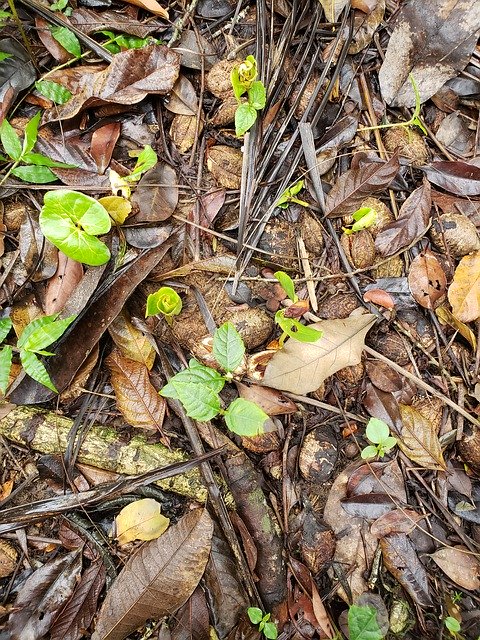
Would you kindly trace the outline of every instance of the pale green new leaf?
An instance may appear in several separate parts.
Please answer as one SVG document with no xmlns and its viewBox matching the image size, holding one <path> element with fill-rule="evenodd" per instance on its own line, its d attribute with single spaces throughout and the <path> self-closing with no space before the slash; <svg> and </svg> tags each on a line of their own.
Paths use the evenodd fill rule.
<svg viewBox="0 0 480 640">
<path fill-rule="evenodd" d="M 298 301 L 298 297 L 295 292 L 295 288 L 293 280 L 285 272 L 281 271 L 274 272 L 274 276 L 278 281 L 290 300 L 294 303 Z"/>
<path fill-rule="evenodd" d="M 23 367 L 26 373 L 35 380 L 44 386 L 55 392 L 57 392 L 56 386 L 54 386 L 46 369 L 42 362 L 31 352 L 20 349 L 20 359 Z"/>
<path fill-rule="evenodd" d="M 128 182 L 137 182 L 143 174 L 155 166 L 158 160 L 157 155 L 150 145 L 146 145 L 142 151 L 138 155 L 136 164 L 130 175 L 126 176 L 124 179 Z M 130 152 L 130 157 L 135 157 L 138 152 Z"/>
<path fill-rule="evenodd" d="M 40 352 L 60 338 L 71 323 L 72 323 L 76 316 L 75 315 L 64 319 L 55 320 L 55 316 L 47 316 L 38 320 L 45 320 L 45 318 L 54 318 L 53 322 L 40 323 L 30 334 L 21 346 L 27 351 Z M 43 353 L 45 355 L 49 355 L 51 354 Z"/>
<path fill-rule="evenodd" d="M 257 116 L 257 112 L 254 107 L 247 103 L 241 103 L 237 108 L 235 115 L 235 127 L 237 136 L 241 136 L 245 134 L 254 124 L 256 120 Z"/>
<path fill-rule="evenodd" d="M 369 421 L 366 428 L 366 436 L 370 442 L 377 444 L 382 443 L 388 438 L 390 433 L 390 429 L 388 425 L 383 421 L 377 418 L 372 417 Z"/>
<path fill-rule="evenodd" d="M 372 445 L 367 445 L 361 452 L 361 458 L 367 460 L 365 459 L 370 459 L 375 457 L 378 455 L 378 451 L 376 447 Z"/>
<path fill-rule="evenodd" d="M 51 26 L 50 30 L 55 40 L 69 53 L 77 58 L 81 56 L 81 48 L 80 43 L 76 35 L 72 31 L 65 27 L 55 26 Z"/>
<path fill-rule="evenodd" d="M 41 116 L 41 111 L 38 111 L 33 118 L 30 119 L 25 128 L 25 135 L 23 143 L 22 158 L 23 160 L 24 155 L 32 150 L 37 140 L 38 134 L 38 128 Z"/>
<path fill-rule="evenodd" d="M 5 317 L 0 319 L 0 342 L 1 342 L 5 339 L 12 327 L 12 321 L 9 317 Z"/>
<path fill-rule="evenodd" d="M 248 91 L 248 96 L 249 104 L 257 110 L 260 110 L 264 108 L 266 103 L 266 91 L 265 87 L 261 81 L 254 81 Z"/>
<path fill-rule="evenodd" d="M 11 368 L 13 351 L 11 347 L 7 345 L 3 347 L 0 351 L 0 392 L 5 395 L 8 386 L 9 380 L 9 376 Z"/>
<path fill-rule="evenodd" d="M 11 159 L 15 161 L 19 161 L 22 154 L 22 145 L 19 137 L 14 129 L 6 119 L 4 119 L 0 127 L 0 139 L 4 150 Z"/>
<path fill-rule="evenodd" d="M 275 315 L 275 321 L 288 336 L 300 342 L 307 343 L 311 343 L 315 342 L 321 338 L 323 334 L 322 331 L 302 325 L 299 321 L 293 318 L 286 318 L 284 314 L 284 310 L 280 310 Z"/>
<path fill-rule="evenodd" d="M 15 176 L 26 182 L 32 183 L 45 184 L 58 180 L 57 176 L 47 167 L 43 166 L 27 165 L 29 166 L 20 166 L 13 169 L 11 173 Z"/>
<path fill-rule="evenodd" d="M 236 398 L 229 406 L 224 415 L 225 421 L 229 429 L 238 435 L 252 437 L 260 434 L 264 432 L 264 424 L 268 419 L 268 415 L 258 406 L 254 403 L 242 398 Z"/>
<path fill-rule="evenodd" d="M 224 369 L 228 372 L 233 372 L 242 362 L 245 351 L 245 347 L 242 338 L 232 323 L 226 322 L 214 332 L 213 347 L 213 354 L 216 360 L 220 365 Z"/>
<path fill-rule="evenodd" d="M 381 640 L 385 636 L 380 629 L 377 621 L 376 610 L 370 606 L 361 606 L 353 605 L 349 607 L 348 616 L 348 622 L 349 636 L 350 640 Z"/>
<path fill-rule="evenodd" d="M 40 94 L 57 104 L 64 104 L 71 98 L 72 94 L 69 90 L 60 84 L 52 81 L 44 80 L 40 80 L 35 83 L 35 87 Z"/>
<path fill-rule="evenodd" d="M 257 607 L 250 607 L 247 609 L 247 613 L 250 620 L 253 624 L 258 624 L 262 621 L 263 617 L 263 613 L 262 610 Z"/>
</svg>

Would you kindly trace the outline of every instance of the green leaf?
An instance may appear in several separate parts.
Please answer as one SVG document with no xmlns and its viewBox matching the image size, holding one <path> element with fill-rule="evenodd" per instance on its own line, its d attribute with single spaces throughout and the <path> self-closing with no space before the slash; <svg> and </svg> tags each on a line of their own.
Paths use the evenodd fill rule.
<svg viewBox="0 0 480 640">
<path fill-rule="evenodd" d="M 242 338 L 232 323 L 226 322 L 215 331 L 213 341 L 213 355 L 222 368 L 229 372 L 233 372 L 242 362 L 245 351 L 245 347 Z"/>
<path fill-rule="evenodd" d="M 271 622 L 266 622 L 263 631 L 264 636 L 268 639 L 272 640 L 276 640 L 278 636 L 278 633 L 277 628 L 275 624 Z"/>
<path fill-rule="evenodd" d="M 22 162 L 39 166 L 53 167 L 60 168 L 74 168 L 76 165 L 69 164 L 55 161 L 42 154 L 38 153 L 33 153 L 29 152 L 22 156 Z"/>
<path fill-rule="evenodd" d="M 295 286 L 293 280 L 285 272 L 281 271 L 274 272 L 274 276 L 280 284 L 284 290 L 290 300 L 294 303 L 298 301 L 298 297 L 295 292 Z"/>
<path fill-rule="evenodd" d="M 365 459 L 370 459 L 375 457 L 379 454 L 378 453 L 377 447 L 373 446 L 374 445 L 369 445 L 364 448 L 361 453 L 361 458 L 367 460 Z"/>
<path fill-rule="evenodd" d="M 370 606 L 361 606 L 353 605 L 349 607 L 348 616 L 348 622 L 349 636 L 350 640 L 381 640 L 384 636 L 379 627 L 376 616 L 376 610 Z"/>
<path fill-rule="evenodd" d="M 237 136 L 241 136 L 245 134 L 254 124 L 257 118 L 257 112 L 254 107 L 247 103 L 243 103 L 238 106 L 235 115 L 235 127 Z"/>
<path fill-rule="evenodd" d="M 135 166 L 130 175 L 126 176 L 125 180 L 129 182 L 134 182 L 138 181 L 141 175 L 156 165 L 158 160 L 157 155 L 150 145 L 146 145 L 142 151 L 138 152 L 133 151 L 128 154 L 132 157 L 138 156 Z"/>
<path fill-rule="evenodd" d="M 220 410 L 220 399 L 218 394 L 224 386 L 225 380 L 217 371 L 203 365 L 192 359 L 189 363 L 189 367 L 172 377 L 167 384 L 159 393 L 163 396 L 180 400 L 185 409 L 188 416 L 201 421 L 209 420 L 217 415 Z"/>
<path fill-rule="evenodd" d="M 0 391 L 4 396 L 8 387 L 13 351 L 11 347 L 7 345 L 3 347 L 0 351 Z"/>
<path fill-rule="evenodd" d="M 268 415 L 258 406 L 254 403 L 241 398 L 236 398 L 229 406 L 224 415 L 225 421 L 229 429 L 238 435 L 252 437 L 264 432 L 264 423 L 268 419 Z"/>
<path fill-rule="evenodd" d="M 19 161 L 22 153 L 22 145 L 19 137 L 14 129 L 6 119 L 4 119 L 0 128 L 0 139 L 3 146 L 4 150 L 11 159 L 15 161 Z"/>
<path fill-rule="evenodd" d="M 53 11 L 63 11 L 67 6 L 69 0 L 58 0 L 58 1 L 52 4 L 51 4 L 49 8 Z"/>
<path fill-rule="evenodd" d="M 251 86 L 248 90 L 248 98 L 249 104 L 257 110 L 260 110 L 264 108 L 266 103 L 266 89 L 262 81 L 254 81 Z"/>
<path fill-rule="evenodd" d="M 111 227 L 111 220 L 105 208 L 94 199 L 81 193 L 67 190 L 58 190 L 46 192 L 39 220 L 41 229 L 46 238 L 70 258 L 89 265 L 96 266 L 106 263 L 110 257 L 110 251 L 106 245 L 94 236 L 107 233 Z"/>
<path fill-rule="evenodd" d="M 277 202 L 276 206 L 284 209 L 288 207 L 290 203 L 295 197 L 304 187 L 304 180 L 299 180 L 293 185 L 285 190 Z M 305 206 L 308 203 L 303 203 L 300 201 L 296 201 L 301 203 Z"/>
<path fill-rule="evenodd" d="M 81 56 L 81 48 L 80 43 L 76 35 L 66 27 L 55 26 L 51 26 L 50 31 L 55 40 L 69 53 L 74 56 L 78 58 Z"/>
<path fill-rule="evenodd" d="M 56 104 L 64 104 L 72 97 L 72 93 L 66 88 L 60 84 L 52 81 L 44 80 L 35 82 L 35 87 L 40 94 L 52 101 Z"/>
<path fill-rule="evenodd" d="M 0 62 L 6 59 L 14 57 L 13 56 L 12 54 L 1 51 L 0 52 Z"/>
<path fill-rule="evenodd" d="M 315 342 L 321 338 L 323 334 L 323 332 L 301 324 L 299 321 L 293 318 L 285 318 L 285 310 L 279 310 L 275 315 L 275 321 L 288 336 L 300 342 L 308 343 Z"/>
<path fill-rule="evenodd" d="M 10 331 L 12 326 L 12 321 L 10 317 L 0 318 L 0 342 L 2 342 L 6 337 Z"/>
<path fill-rule="evenodd" d="M 38 322 L 37 326 L 29 334 L 26 339 L 23 340 L 21 345 L 19 340 L 18 345 L 27 351 L 39 352 L 47 347 L 57 340 L 74 320 L 76 316 L 71 316 L 64 319 L 55 320 L 55 316 L 47 316 L 34 320 L 31 324 Z"/>
<path fill-rule="evenodd" d="M 384 451 L 384 452 L 388 452 L 389 451 L 396 446 L 397 443 L 397 439 L 392 436 L 388 436 L 381 444 Z"/>
<path fill-rule="evenodd" d="M 31 151 L 35 145 L 38 135 L 38 128 L 41 117 L 41 111 L 38 111 L 34 117 L 30 119 L 25 128 L 25 135 L 23 144 L 22 157 L 22 161 L 25 155 L 25 154 Z"/>
<path fill-rule="evenodd" d="M 387 424 L 383 421 L 377 418 L 370 418 L 366 428 L 366 436 L 369 441 L 376 444 L 383 443 L 389 436 L 390 430 Z"/>
<path fill-rule="evenodd" d="M 245 93 L 247 89 L 240 81 L 238 70 L 238 67 L 234 67 L 231 72 L 230 77 L 232 86 L 236 100 L 240 100 L 241 96 Z"/>
<path fill-rule="evenodd" d="M 58 391 L 52 382 L 46 369 L 42 362 L 32 352 L 20 350 L 20 360 L 25 371 L 29 376 L 44 386 L 55 392 Z"/>
<path fill-rule="evenodd" d="M 454 617 L 450 616 L 449 616 L 445 618 L 445 625 L 448 630 L 453 634 L 459 633 L 461 630 L 461 626 L 459 622 Z"/>
<path fill-rule="evenodd" d="M 32 183 L 45 184 L 58 180 L 57 176 L 47 167 L 30 165 L 28 166 L 21 166 L 14 168 L 11 172 L 11 174 L 26 182 Z"/>
<path fill-rule="evenodd" d="M 257 607 L 249 607 L 247 610 L 247 614 L 250 620 L 253 624 L 258 624 L 262 621 L 263 617 L 263 613 L 262 610 Z"/>
<path fill-rule="evenodd" d="M 146 304 L 146 317 L 162 314 L 168 317 L 176 316 L 182 311 L 182 300 L 176 291 L 169 287 L 161 287 L 158 291 L 148 296 Z"/>
</svg>

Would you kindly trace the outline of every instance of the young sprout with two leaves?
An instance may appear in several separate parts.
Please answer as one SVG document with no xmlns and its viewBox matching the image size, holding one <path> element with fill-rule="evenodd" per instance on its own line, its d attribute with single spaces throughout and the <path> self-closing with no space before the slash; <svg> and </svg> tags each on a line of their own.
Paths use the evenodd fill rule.
<svg viewBox="0 0 480 640">
<path fill-rule="evenodd" d="M 254 124 L 257 118 L 257 112 L 265 107 L 266 101 L 266 90 L 263 82 L 256 80 L 257 74 L 257 64 L 254 56 L 249 55 L 242 63 L 232 69 L 231 74 L 231 81 L 235 96 L 239 104 L 235 113 L 235 118 L 236 136 L 243 136 Z M 241 97 L 247 93 L 247 102 L 241 102 Z"/>
<path fill-rule="evenodd" d="M 366 428 L 366 437 L 372 444 L 364 448 L 361 453 L 361 457 L 364 459 L 370 459 L 376 457 L 382 458 L 382 457 L 396 446 L 397 442 L 396 438 L 390 435 L 390 430 L 387 424 L 383 421 L 377 418 L 370 418 Z"/>
<path fill-rule="evenodd" d="M 295 203 L 304 207 L 308 207 L 310 206 L 308 202 L 301 200 L 296 197 L 299 192 L 304 188 L 304 180 L 300 180 L 292 186 L 286 189 L 280 197 L 276 204 L 277 207 L 284 209 L 288 208 L 289 204 Z"/>
<path fill-rule="evenodd" d="M 189 417 L 199 421 L 206 421 L 210 420 L 218 415 L 222 415 L 229 429 L 238 435 L 251 437 L 263 433 L 263 426 L 268 418 L 267 414 L 255 404 L 242 398 L 238 398 L 231 403 L 226 410 L 222 409 L 219 393 L 223 389 L 225 382 L 233 380 L 233 372 L 239 367 L 243 360 L 245 352 L 243 341 L 232 323 L 226 322 L 215 331 L 213 339 L 213 355 L 220 366 L 225 372 L 225 376 L 215 369 L 204 365 L 192 358 L 189 362 L 188 368 L 178 373 L 170 379 L 160 392 L 162 396 L 180 401 Z"/>
<path fill-rule="evenodd" d="M 256 607 L 250 607 L 247 609 L 247 613 L 250 620 L 254 625 L 258 625 L 258 631 L 264 635 L 267 639 L 271 640 L 275 640 L 278 636 L 278 631 L 276 625 L 270 621 L 271 614 L 269 613 L 264 614 L 260 608 Z"/>
<path fill-rule="evenodd" d="M 377 214 L 376 210 L 370 207 L 363 207 L 355 211 L 352 215 L 353 221 L 354 221 L 352 225 L 348 227 L 341 227 L 345 234 L 350 235 L 365 229 L 369 228 L 375 224 L 377 219 Z"/>
<path fill-rule="evenodd" d="M 40 153 L 36 153 L 32 151 L 37 141 L 38 135 L 38 129 L 41 117 L 40 111 L 26 124 L 24 137 L 22 142 L 12 125 L 5 119 L 0 128 L 0 138 L 4 151 L 9 158 L 0 156 L 0 160 L 12 163 L 0 182 L 0 186 L 12 175 L 26 182 L 44 184 L 58 180 L 57 176 L 52 172 L 50 168 L 72 168 L 74 165 L 54 161 Z"/>
<path fill-rule="evenodd" d="M 275 322 L 279 325 L 283 332 L 279 340 L 280 346 L 283 346 L 286 337 L 290 337 L 298 341 L 308 343 L 317 341 L 323 336 L 322 332 L 316 329 L 301 324 L 293 315 L 296 304 L 300 302 L 298 297 L 295 292 L 294 284 L 291 278 L 283 271 L 276 271 L 274 275 L 293 304 L 290 308 L 278 310 L 275 315 Z M 299 317 L 308 309 L 305 307 L 299 309 Z"/>
<path fill-rule="evenodd" d="M 55 354 L 44 350 L 61 337 L 76 316 L 72 316 L 64 319 L 58 319 L 58 314 L 37 318 L 27 325 L 18 339 L 16 348 L 6 344 L 0 351 L 0 391 L 5 395 L 8 385 L 14 351 L 19 354 L 20 361 L 26 373 L 36 381 L 55 392 L 57 391 L 45 367 L 37 356 L 51 356 Z M 10 317 L 0 319 L 0 343 L 5 340 L 12 327 L 12 322 Z"/>
<path fill-rule="evenodd" d="M 146 308 L 146 317 L 158 315 L 163 315 L 169 325 L 173 325 L 173 317 L 179 315 L 182 309 L 182 300 L 176 291 L 169 287 L 164 286 L 160 288 L 157 292 L 151 294 L 147 297 Z"/>
</svg>

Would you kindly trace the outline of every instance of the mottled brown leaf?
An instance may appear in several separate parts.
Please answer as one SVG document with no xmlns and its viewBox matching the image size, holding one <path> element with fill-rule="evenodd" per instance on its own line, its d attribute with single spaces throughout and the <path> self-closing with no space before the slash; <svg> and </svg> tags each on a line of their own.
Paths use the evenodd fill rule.
<svg viewBox="0 0 480 640">
<path fill-rule="evenodd" d="M 136 20 L 129 14 L 124 14 L 119 11 L 111 10 L 101 11 L 80 7 L 74 9 L 68 20 L 81 31 L 88 35 L 106 29 L 123 33 L 131 34 L 140 38 L 144 38 L 158 30 L 161 23 L 154 19 L 143 22 Z"/>
<path fill-rule="evenodd" d="M 152 344 L 146 335 L 143 333 L 132 324 L 128 311 L 124 308 L 118 316 L 113 321 L 109 327 L 109 332 L 116 345 L 124 357 L 144 364 L 149 370 L 152 368 L 155 358 L 155 351 Z"/>
<path fill-rule="evenodd" d="M 400 210 L 398 219 L 384 227 L 375 240 L 375 247 L 378 253 L 385 257 L 392 255 L 406 247 L 423 236 L 427 229 L 431 207 L 431 188 L 428 181 L 424 180 L 422 186 L 414 190 L 403 204 Z"/>
<path fill-rule="evenodd" d="M 173 113 L 180 115 L 195 116 L 198 109 L 198 101 L 195 89 L 193 85 L 185 76 L 181 75 L 177 80 L 165 104 L 165 108 Z"/>
<path fill-rule="evenodd" d="M 437 434 L 434 425 L 421 414 L 415 407 L 399 403 L 399 407 L 402 419 L 402 425 L 401 436 L 398 440 L 398 446 L 407 457 L 414 462 L 424 468 L 433 470 L 446 468 Z"/>
<path fill-rule="evenodd" d="M 142 177 L 132 198 L 132 202 L 139 206 L 139 212 L 135 217 L 135 222 L 158 222 L 163 221 L 170 217 L 177 207 L 179 195 L 177 177 L 175 170 L 169 165 L 160 161 L 156 166 L 149 171 Z"/>
<path fill-rule="evenodd" d="M 333 218 L 351 214 L 358 208 L 365 199 L 373 194 L 386 189 L 395 177 L 399 169 L 398 155 L 394 154 L 388 162 L 375 162 L 361 163 L 358 167 L 351 169 L 340 176 L 336 183 L 326 198 L 326 207 L 325 211 L 328 217 Z"/>
<path fill-rule="evenodd" d="M 445 273 L 440 263 L 431 251 L 427 250 L 415 257 L 410 266 L 408 277 L 408 281 L 411 293 L 415 300 L 424 308 L 431 309 L 435 308 L 435 303 L 444 296 L 447 283 Z"/>
<path fill-rule="evenodd" d="M 480 564 L 477 558 L 470 553 L 465 547 L 460 545 L 455 547 L 444 547 L 434 552 L 430 556 L 434 561 L 451 580 L 461 587 L 465 589 L 474 591 L 480 588 Z"/>
<path fill-rule="evenodd" d="M 114 389 L 118 408 L 128 423 L 137 428 L 162 432 L 162 427 L 165 413 L 166 403 L 165 399 L 157 393 L 150 381 L 147 367 L 143 364 L 124 357 L 115 349 L 105 360 L 111 371 L 111 383 Z"/>
<path fill-rule="evenodd" d="M 172 526 L 159 538 L 141 546 L 135 554 L 129 559 L 108 593 L 102 606 L 92 640 L 121 640 L 141 626 L 150 618 L 158 619 L 175 611 L 184 604 L 196 587 L 203 574 L 210 552 L 213 524 L 206 509 L 195 509 L 183 517 L 177 524 Z"/>
<path fill-rule="evenodd" d="M 373 535 L 379 538 L 382 538 L 393 533 L 403 533 L 408 534 L 414 529 L 416 524 L 419 520 L 423 519 L 423 515 L 416 512 L 410 509 L 395 509 L 380 517 L 371 524 L 370 531 Z"/>
<path fill-rule="evenodd" d="M 255 403 L 263 409 L 270 416 L 287 414 L 297 412 L 297 407 L 294 402 L 281 393 L 280 391 L 257 385 L 252 385 L 248 386 L 238 381 L 234 384 L 236 384 L 240 397 Z"/>
<path fill-rule="evenodd" d="M 480 251 L 477 251 L 462 258 L 455 271 L 453 281 L 448 291 L 448 299 L 452 307 L 453 314 L 460 322 L 468 322 L 476 320 L 480 317 Z"/>
</svg>

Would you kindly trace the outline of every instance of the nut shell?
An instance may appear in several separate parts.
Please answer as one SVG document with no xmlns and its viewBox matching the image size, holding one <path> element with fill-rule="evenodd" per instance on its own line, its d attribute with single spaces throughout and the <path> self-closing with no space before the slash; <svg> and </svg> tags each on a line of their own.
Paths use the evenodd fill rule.
<svg viewBox="0 0 480 640">
<path fill-rule="evenodd" d="M 208 169 L 213 175 L 216 181 L 227 189 L 239 189 L 241 184 L 243 156 L 242 152 L 238 149 L 224 145 L 215 145 L 209 149 L 207 159 L 207 165 Z"/>
<path fill-rule="evenodd" d="M 430 237 L 435 247 L 444 252 L 449 252 L 453 258 L 460 258 L 474 251 L 480 250 L 480 239 L 475 226 L 471 220 L 465 216 L 459 213 L 447 213 L 440 216 L 440 218 L 434 221 L 430 230 Z"/>
<path fill-rule="evenodd" d="M 420 133 L 413 129 L 399 126 L 387 129 L 384 134 L 383 141 L 386 150 L 392 153 L 398 150 L 400 156 L 410 160 L 414 166 L 419 166 L 423 165 L 427 162 L 429 155 L 427 146 L 424 139 Z"/>
<path fill-rule="evenodd" d="M 374 241 L 369 229 L 365 229 L 349 235 L 345 233 L 341 236 L 340 241 L 349 261 L 355 268 L 360 269 L 368 268 L 374 264 L 376 258 Z"/>
<path fill-rule="evenodd" d="M 338 455 L 337 445 L 333 437 L 328 438 L 325 434 L 324 430 L 320 428 L 316 428 L 307 434 L 303 442 L 299 458 L 299 467 L 303 477 L 308 481 L 314 484 L 319 484 L 323 483 L 329 479 L 334 470 Z"/>
<path fill-rule="evenodd" d="M 234 60 L 228 60 L 224 59 L 216 63 L 207 74 L 206 79 L 206 87 L 213 95 L 223 100 L 234 96 L 233 88 L 231 82 L 231 72 L 233 68 L 241 63 L 242 61 L 238 59 Z"/>
</svg>

